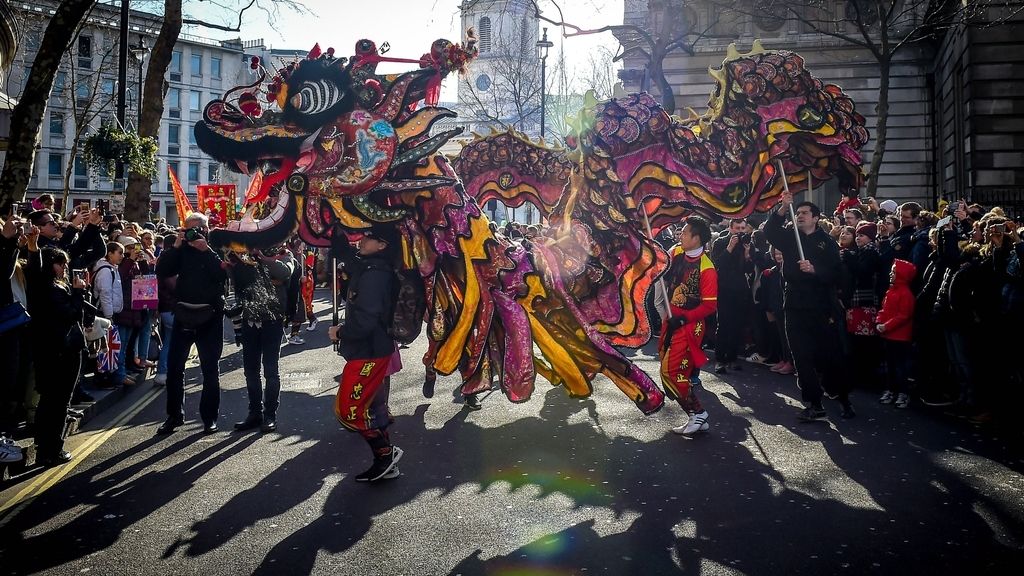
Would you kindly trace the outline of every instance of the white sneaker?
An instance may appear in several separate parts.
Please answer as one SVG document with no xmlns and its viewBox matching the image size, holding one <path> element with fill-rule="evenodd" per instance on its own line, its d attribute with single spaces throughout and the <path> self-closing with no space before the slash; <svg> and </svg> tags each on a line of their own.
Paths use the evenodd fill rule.
<svg viewBox="0 0 1024 576">
<path fill-rule="evenodd" d="M 306 343 L 297 333 L 288 338 L 287 342 L 288 344 L 299 345 Z"/>
<path fill-rule="evenodd" d="M 895 408 L 907 408 L 910 400 L 908 394 L 904 393 L 899 393 L 895 401 Z"/>
<path fill-rule="evenodd" d="M 167 381 L 167 374 L 156 374 L 154 378 L 154 384 L 157 386 L 165 386 Z"/>
<path fill-rule="evenodd" d="M 318 319 L 314 318 L 310 320 L 306 329 L 308 331 L 314 331 L 316 328 L 318 324 Z"/>
<path fill-rule="evenodd" d="M 890 404 L 894 402 L 895 396 L 890 390 L 886 390 L 879 399 L 880 404 Z"/>
<path fill-rule="evenodd" d="M 24 457 L 21 448 L 15 444 L 13 440 L 0 436 L 0 463 L 11 463 L 21 461 Z"/>
<path fill-rule="evenodd" d="M 745 361 L 758 364 L 765 364 L 767 359 L 763 356 L 756 352 L 755 353 L 745 358 Z"/>
<path fill-rule="evenodd" d="M 709 430 L 709 426 L 708 421 L 709 415 L 706 410 L 699 413 L 691 415 L 688 422 L 681 426 L 671 429 L 674 433 L 689 437 L 699 432 L 705 432 Z"/>
</svg>

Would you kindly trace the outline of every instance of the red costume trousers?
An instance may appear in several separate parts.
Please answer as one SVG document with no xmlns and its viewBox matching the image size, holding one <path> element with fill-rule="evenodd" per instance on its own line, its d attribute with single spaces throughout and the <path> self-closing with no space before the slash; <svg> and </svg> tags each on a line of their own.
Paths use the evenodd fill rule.
<svg viewBox="0 0 1024 576">
<path fill-rule="evenodd" d="M 667 348 L 664 341 L 667 335 L 667 330 L 663 328 L 661 339 L 662 345 L 660 373 L 663 387 L 668 395 L 677 400 L 685 411 L 692 414 L 703 411 L 703 407 L 694 392 L 691 382 L 693 371 L 703 365 L 707 359 L 701 348 L 701 344 L 705 327 L 703 321 L 686 324 L 676 329 L 671 335 Z"/>
<path fill-rule="evenodd" d="M 344 367 L 335 403 L 335 413 L 340 423 L 349 430 L 363 432 L 373 429 L 384 429 L 393 421 L 387 404 L 389 391 L 385 381 L 390 361 L 390 355 L 382 358 L 347 361 Z"/>
</svg>

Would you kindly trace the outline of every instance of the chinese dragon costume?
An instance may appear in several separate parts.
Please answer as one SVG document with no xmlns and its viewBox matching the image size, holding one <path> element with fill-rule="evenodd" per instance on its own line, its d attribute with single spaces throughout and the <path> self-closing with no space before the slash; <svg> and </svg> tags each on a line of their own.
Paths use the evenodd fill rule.
<svg viewBox="0 0 1024 576">
<path fill-rule="evenodd" d="M 756 49 L 746 56 L 733 53 L 713 75 L 718 83 L 708 114 L 684 122 L 672 118 L 645 93 L 589 106 L 581 112 L 570 150 L 553 150 L 513 134 L 493 134 L 466 146 L 454 164 L 437 151 L 461 130 L 431 131 L 438 122 L 455 114 L 435 106 L 440 79 L 463 69 L 477 53 L 472 39 L 463 45 L 439 39 L 419 61 L 383 58 L 370 40 L 360 40 L 351 59 L 315 47 L 308 56 L 271 74 L 256 61 L 251 64 L 261 78 L 209 103 L 194 131 L 200 148 L 230 168 L 252 175 L 244 218 L 211 233 L 211 242 L 223 249 L 242 250 L 272 245 L 296 233 L 311 246 L 328 246 L 337 234 L 355 238 L 373 224 L 392 223 L 402 236 L 404 268 L 418 271 L 427 290 L 426 334 L 430 339 L 429 364 L 442 375 L 459 371 L 467 394 L 487 389 L 494 380 L 512 402 L 529 400 L 538 374 L 578 398 L 590 395 L 595 377 L 603 373 L 647 414 L 661 408 L 665 396 L 651 378 L 623 355 L 615 346 L 637 347 L 651 339 L 651 324 L 643 306 L 646 295 L 667 264 L 667 254 L 644 232 L 644 213 L 655 231 L 689 213 L 743 215 L 772 206 L 782 186 L 774 161 L 781 160 L 792 184 L 812 174 L 819 181 L 833 177 L 852 187 L 861 183 L 858 149 L 868 140 L 863 119 L 838 87 L 824 84 L 809 74 L 797 54 Z M 528 200 L 538 205 L 552 223 L 551 233 L 525 246 L 493 233 L 479 203 L 493 197 L 514 205 Z M 419 64 L 418 69 L 395 75 L 376 74 L 376 65 L 386 60 Z"/>
</svg>

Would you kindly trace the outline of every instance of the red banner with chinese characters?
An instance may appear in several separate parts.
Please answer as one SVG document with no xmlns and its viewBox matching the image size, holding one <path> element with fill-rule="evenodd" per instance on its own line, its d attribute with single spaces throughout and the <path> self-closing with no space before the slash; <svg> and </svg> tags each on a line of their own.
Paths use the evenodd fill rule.
<svg viewBox="0 0 1024 576">
<path fill-rule="evenodd" d="M 211 227 L 224 227 L 228 221 L 237 219 L 236 211 L 237 193 L 235 184 L 212 184 L 208 185 L 197 185 L 198 209 L 209 215 L 211 222 Z"/>
</svg>

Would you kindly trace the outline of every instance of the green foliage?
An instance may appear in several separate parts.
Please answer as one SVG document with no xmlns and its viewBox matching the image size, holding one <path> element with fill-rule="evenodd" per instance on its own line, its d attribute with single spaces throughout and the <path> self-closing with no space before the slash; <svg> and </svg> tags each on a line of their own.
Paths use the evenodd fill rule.
<svg viewBox="0 0 1024 576">
<path fill-rule="evenodd" d="M 121 161 L 127 170 L 152 178 L 156 175 L 156 156 L 158 149 L 157 141 L 151 137 L 141 137 L 136 133 L 125 131 L 111 123 L 104 123 L 97 132 L 88 136 L 84 141 L 83 150 L 85 161 L 92 167 L 98 169 L 106 168 L 108 174 L 115 174 L 116 161 Z"/>
</svg>

